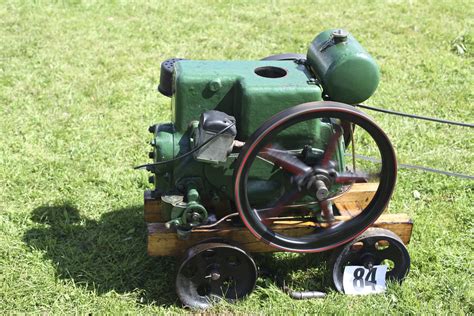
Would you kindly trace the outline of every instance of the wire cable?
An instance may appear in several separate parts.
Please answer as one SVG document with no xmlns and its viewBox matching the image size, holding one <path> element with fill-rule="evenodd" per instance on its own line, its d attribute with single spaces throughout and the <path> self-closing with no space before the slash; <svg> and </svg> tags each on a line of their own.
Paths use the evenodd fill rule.
<svg viewBox="0 0 474 316">
<path fill-rule="evenodd" d="M 224 133 L 236 124 L 237 123 L 233 122 L 232 123 L 218 132 L 200 145 L 185 153 L 172 159 L 167 160 L 148 164 L 145 164 L 134 167 L 134 169 L 139 169 L 151 167 L 165 164 L 177 161 L 188 156 L 202 148 L 206 145 L 212 141 L 218 136 Z"/>
<path fill-rule="evenodd" d="M 366 109 L 393 115 L 417 119 L 458 126 L 466 127 L 470 128 L 474 128 L 474 124 L 441 119 L 411 114 L 390 110 L 374 107 L 362 104 L 358 104 L 354 106 Z M 474 176 L 464 174 L 441 170 L 433 168 L 427 167 L 408 164 L 398 164 L 402 168 L 411 169 L 415 169 L 430 172 L 451 176 L 467 179 L 474 180 Z M 361 155 L 356 155 L 357 158 L 369 161 L 376 162 L 381 162 L 377 160 L 377 159 Z"/>
<path fill-rule="evenodd" d="M 370 110 L 398 116 L 406 117 L 423 120 L 452 125 L 460 126 L 465 127 L 474 128 L 474 124 L 454 121 L 442 119 L 429 117 L 406 113 L 390 110 L 374 107 L 362 104 L 357 104 L 354 106 Z"/>
<path fill-rule="evenodd" d="M 441 170 L 433 168 L 427 167 L 408 164 L 399 163 L 398 166 L 402 168 L 409 169 L 414 169 L 419 170 L 451 176 L 457 177 L 465 179 L 474 180 L 474 176 L 470 175 Z M 377 163 L 381 163 L 381 161 L 380 160 L 375 158 L 357 154 L 355 157 L 358 159 L 369 161 Z M 348 154 L 345 155 L 348 156 Z"/>
</svg>

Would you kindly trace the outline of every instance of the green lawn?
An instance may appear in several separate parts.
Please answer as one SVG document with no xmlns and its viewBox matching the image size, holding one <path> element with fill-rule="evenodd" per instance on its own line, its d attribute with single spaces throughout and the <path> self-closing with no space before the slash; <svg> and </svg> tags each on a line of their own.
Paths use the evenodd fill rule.
<svg viewBox="0 0 474 316">
<path fill-rule="evenodd" d="M 131 167 L 148 161 L 149 124 L 170 120 L 170 100 L 156 92 L 161 60 L 175 56 L 197 59 L 256 59 L 279 52 L 304 52 L 315 35 L 326 28 L 343 27 L 352 32 L 382 66 L 382 81 L 378 91 L 367 103 L 375 106 L 473 123 L 474 117 L 473 21 L 474 5 L 473 1 L 344 1 L 284 2 L 242 1 L 231 3 L 225 1 L 157 3 L 158 1 L 122 5 L 115 1 L 49 3 L 45 1 L 0 1 L 0 308 L 2 314 L 15 312 L 88 313 L 149 313 L 182 312 L 173 287 L 176 266 L 173 258 L 147 258 L 142 206 L 142 191 L 148 187 L 146 171 L 133 171 Z M 411 272 L 403 286 L 391 285 L 386 294 L 364 297 L 348 297 L 332 291 L 323 300 L 295 301 L 280 292 L 272 281 L 259 278 L 256 291 L 247 299 L 234 305 L 222 304 L 215 311 L 250 313 L 283 313 L 380 314 L 384 313 L 463 314 L 474 313 L 473 263 L 474 181 L 400 169 L 398 184 L 389 212 L 408 212 L 415 222 L 410 251 L 412 258 Z M 410 120 L 371 113 L 392 139 L 401 162 L 425 165 L 447 170 L 474 174 L 474 133 L 472 129 Z M 299 288 L 326 290 L 330 283 L 326 269 L 317 257 L 282 254 L 260 258 Z M 414 190 L 422 195 L 415 199 Z"/>
</svg>

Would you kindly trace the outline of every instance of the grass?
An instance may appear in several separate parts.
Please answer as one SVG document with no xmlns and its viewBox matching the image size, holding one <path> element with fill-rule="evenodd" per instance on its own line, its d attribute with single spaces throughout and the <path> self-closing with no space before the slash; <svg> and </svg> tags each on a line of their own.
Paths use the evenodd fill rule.
<svg viewBox="0 0 474 316">
<path fill-rule="evenodd" d="M 182 312 L 172 285 L 176 264 L 172 258 L 147 258 L 142 210 L 142 192 L 148 186 L 146 173 L 132 170 L 132 166 L 147 161 L 148 124 L 170 120 L 170 101 L 156 92 L 160 61 L 173 55 L 193 59 L 257 59 L 278 52 L 305 52 L 307 45 L 318 32 L 331 27 L 344 27 L 353 33 L 378 61 L 382 69 L 382 84 L 367 104 L 403 111 L 461 121 L 473 121 L 473 24 L 474 6 L 472 1 L 317 1 L 311 2 L 261 1 L 147 2 L 30 1 L 26 2 L 0 1 L 0 311 L 4 314 L 16 312 L 53 313 L 129 313 L 152 314 Z M 409 170 L 400 170 L 396 193 L 390 207 L 390 212 L 408 212 L 415 222 L 410 251 L 412 258 L 411 274 L 402 286 L 392 285 L 384 295 L 349 297 L 331 291 L 324 300 L 295 301 L 282 294 L 271 280 L 259 278 L 257 288 L 249 298 L 234 305 L 220 304 L 213 312 L 281 314 L 325 313 L 336 314 L 474 314 L 473 261 L 474 181 Z M 474 166 L 474 134 L 471 129 L 410 120 L 371 113 L 393 140 L 400 161 L 473 174 Z M 300 288 L 327 289 L 330 283 L 324 266 L 316 256 L 281 255 L 257 257 L 260 263 L 268 265 Z"/>
</svg>

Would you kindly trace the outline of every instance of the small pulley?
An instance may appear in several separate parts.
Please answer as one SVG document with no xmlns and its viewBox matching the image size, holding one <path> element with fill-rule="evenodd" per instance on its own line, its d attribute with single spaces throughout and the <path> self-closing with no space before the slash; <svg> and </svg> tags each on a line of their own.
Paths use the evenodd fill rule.
<svg viewBox="0 0 474 316">
<path fill-rule="evenodd" d="M 389 230 L 377 228 L 370 228 L 365 232 L 333 253 L 330 260 L 332 280 L 336 289 L 341 292 L 344 292 L 343 285 L 343 280 L 344 268 L 349 265 L 356 266 L 363 266 L 368 269 L 376 265 L 387 265 L 388 269 L 386 275 L 386 280 L 398 282 L 402 282 L 408 273 L 410 268 L 410 256 L 405 246 L 400 238 L 395 234 Z"/>
<path fill-rule="evenodd" d="M 225 243 L 215 242 L 209 242 L 195 245 L 187 251 L 179 267 L 176 279 L 176 291 L 183 305 L 195 309 L 205 309 L 211 306 L 216 301 L 223 299 L 231 302 L 243 298 L 252 292 L 255 286 L 257 277 L 257 269 L 254 261 L 246 252 L 239 248 Z"/>
</svg>

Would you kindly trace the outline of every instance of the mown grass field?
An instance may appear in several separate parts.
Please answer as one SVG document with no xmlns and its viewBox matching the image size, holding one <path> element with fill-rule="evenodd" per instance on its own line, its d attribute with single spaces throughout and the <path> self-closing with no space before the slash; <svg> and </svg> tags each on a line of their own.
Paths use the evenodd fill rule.
<svg viewBox="0 0 474 316">
<path fill-rule="evenodd" d="M 132 170 L 132 166 L 148 161 L 149 124 L 170 120 L 170 101 L 156 92 L 161 60 L 175 56 L 197 59 L 256 59 L 279 52 L 303 52 L 316 34 L 327 28 L 342 27 L 352 32 L 381 65 L 382 84 L 367 104 L 391 109 L 473 123 L 474 117 L 473 25 L 474 5 L 472 1 L 393 1 L 239 1 L 161 2 L 79 1 L 0 1 L 0 312 L 67 313 L 130 313 L 155 314 L 182 311 L 173 288 L 176 265 L 173 259 L 147 257 L 142 209 L 142 191 L 149 186 L 146 172 Z M 280 314 L 403 314 L 474 314 L 473 261 L 474 181 L 409 170 L 400 170 L 398 184 L 389 212 L 409 212 L 415 223 L 410 250 L 412 258 L 411 273 L 402 286 L 392 285 L 385 294 L 363 297 L 345 296 L 329 289 L 330 282 L 326 269 L 316 256 L 299 256 L 284 254 L 261 258 L 298 288 L 330 290 L 327 299 L 296 302 L 283 294 L 271 280 L 259 279 L 256 290 L 248 299 L 233 305 L 221 304 L 213 312 Z M 472 129 L 410 120 L 371 113 L 392 139 L 400 161 L 474 175 L 474 133 Z"/>
</svg>

